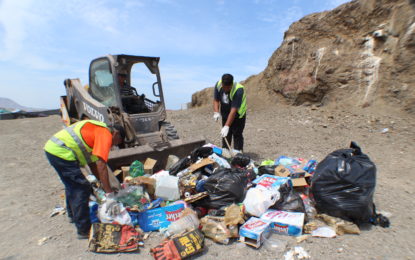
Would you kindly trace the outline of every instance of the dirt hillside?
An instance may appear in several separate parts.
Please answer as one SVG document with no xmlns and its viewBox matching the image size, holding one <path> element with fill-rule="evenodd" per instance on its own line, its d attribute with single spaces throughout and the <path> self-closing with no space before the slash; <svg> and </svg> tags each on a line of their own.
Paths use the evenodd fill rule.
<svg viewBox="0 0 415 260">
<path fill-rule="evenodd" d="M 327 105 L 340 103 L 360 107 L 372 106 L 377 107 L 399 107 L 401 110 L 415 114 L 415 2 L 411 0 L 356 0 L 340 6 L 331 11 L 311 14 L 292 24 L 286 32 L 282 43 L 269 59 L 268 65 L 264 71 L 243 81 L 251 100 L 262 99 L 264 93 L 268 94 L 268 99 L 281 101 L 296 105 L 307 104 Z M 191 103 L 193 107 L 211 103 L 212 95 L 210 90 L 203 90 L 194 94 Z"/>
</svg>

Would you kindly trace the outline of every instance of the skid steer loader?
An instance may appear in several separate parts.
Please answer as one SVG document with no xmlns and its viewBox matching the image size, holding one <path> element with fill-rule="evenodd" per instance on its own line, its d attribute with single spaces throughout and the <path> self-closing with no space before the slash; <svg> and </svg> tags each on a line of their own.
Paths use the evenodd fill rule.
<svg viewBox="0 0 415 260">
<path fill-rule="evenodd" d="M 64 124 L 69 125 L 83 119 L 91 119 L 104 122 L 108 125 L 121 124 L 126 131 L 126 137 L 123 144 L 109 153 L 108 166 L 113 170 L 129 165 L 135 160 L 143 161 L 147 158 L 158 160 L 154 170 L 159 170 L 165 167 L 169 155 L 175 155 L 180 158 L 186 156 L 194 149 L 201 146 L 206 142 L 202 139 L 185 141 L 179 138 L 174 126 L 166 121 L 166 111 L 158 63 L 160 57 L 151 57 L 123 55 L 109 55 L 95 59 L 90 63 L 89 72 L 89 85 L 83 87 L 79 79 L 66 79 L 64 83 L 66 91 L 66 96 L 61 96 L 61 113 Z"/>
</svg>

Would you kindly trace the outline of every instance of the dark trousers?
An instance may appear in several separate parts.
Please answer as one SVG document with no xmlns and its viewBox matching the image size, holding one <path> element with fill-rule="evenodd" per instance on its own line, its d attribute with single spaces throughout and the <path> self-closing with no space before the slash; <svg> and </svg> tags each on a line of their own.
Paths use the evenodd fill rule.
<svg viewBox="0 0 415 260">
<path fill-rule="evenodd" d="M 232 137 L 233 139 L 233 147 L 234 149 L 242 151 L 243 150 L 244 142 L 243 131 L 245 126 L 246 116 L 246 115 L 242 118 L 235 118 L 233 122 L 230 127 L 229 132 L 226 138 L 231 146 L 232 144 Z M 222 126 L 224 126 L 226 122 L 227 118 L 227 115 L 222 115 Z M 222 143 L 222 147 L 227 148 L 227 145 L 225 141 L 225 138 L 223 138 Z"/>
<path fill-rule="evenodd" d="M 68 217 L 73 219 L 79 234 L 85 234 L 89 232 L 91 226 L 89 212 L 89 198 L 92 192 L 92 189 L 90 184 L 81 171 L 77 161 L 69 161 L 65 160 L 46 152 L 46 156 L 50 163 L 55 169 L 65 187 L 65 191 Z"/>
</svg>

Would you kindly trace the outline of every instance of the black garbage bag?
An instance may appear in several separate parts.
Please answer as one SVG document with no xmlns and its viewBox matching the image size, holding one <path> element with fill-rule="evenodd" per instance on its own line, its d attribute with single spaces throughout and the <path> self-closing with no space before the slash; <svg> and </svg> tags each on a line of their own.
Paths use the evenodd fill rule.
<svg viewBox="0 0 415 260">
<path fill-rule="evenodd" d="M 276 165 L 263 165 L 258 167 L 258 175 L 260 176 L 264 174 L 268 174 L 273 175 L 275 174 L 275 168 L 278 166 Z"/>
<path fill-rule="evenodd" d="M 184 157 L 171 166 L 168 170 L 169 170 L 169 174 L 175 176 L 181 171 L 187 168 L 191 165 L 191 159 L 188 157 Z"/>
<path fill-rule="evenodd" d="M 355 224 L 368 223 L 378 224 L 382 226 L 389 226 L 389 220 L 381 215 L 376 213 L 373 198 L 376 182 L 376 167 L 366 154 L 362 153 L 361 149 L 356 143 L 352 142 L 349 149 L 343 149 L 337 150 L 331 153 L 322 161 L 318 164 L 311 181 L 311 188 L 316 204 L 316 208 L 319 212 L 342 218 L 357 223 Z"/>
<path fill-rule="evenodd" d="M 191 156 L 191 162 L 194 163 L 200 158 L 206 158 L 211 155 L 213 154 L 213 149 L 210 147 L 201 147 L 194 149 L 191 153 L 190 158 Z"/>
<path fill-rule="evenodd" d="M 200 205 L 206 208 L 216 209 L 236 203 L 240 203 L 244 200 L 245 196 L 245 189 L 247 185 L 249 173 L 245 169 L 232 168 L 234 169 L 221 168 L 212 175 L 207 179 L 204 185 L 204 189 L 208 192 L 209 196 L 201 201 L 199 205 Z"/>
<path fill-rule="evenodd" d="M 299 193 L 294 190 L 289 184 L 285 184 L 280 187 L 279 190 L 280 195 L 280 199 L 276 201 L 276 203 L 269 208 L 280 210 L 292 212 L 300 212 L 305 213 L 305 207 L 302 199 Z"/>
<path fill-rule="evenodd" d="M 234 167 L 239 167 L 244 168 L 250 163 L 251 159 L 249 156 L 241 153 L 239 153 L 235 155 L 231 162 L 231 165 Z"/>
</svg>

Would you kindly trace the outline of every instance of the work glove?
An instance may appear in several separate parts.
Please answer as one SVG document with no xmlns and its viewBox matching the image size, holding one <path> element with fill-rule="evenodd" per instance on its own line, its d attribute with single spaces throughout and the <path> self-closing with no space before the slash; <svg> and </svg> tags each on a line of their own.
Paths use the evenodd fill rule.
<svg viewBox="0 0 415 260">
<path fill-rule="evenodd" d="M 222 128 L 221 132 L 221 136 L 224 138 L 228 135 L 229 131 L 229 126 L 226 126 L 226 125 Z"/>
<path fill-rule="evenodd" d="M 214 113 L 213 117 L 215 121 L 219 121 L 218 120 L 221 116 L 219 112 L 214 112 Z"/>
<path fill-rule="evenodd" d="M 174 240 L 167 240 L 165 241 L 159 245 L 154 248 L 150 249 L 150 251 L 153 256 L 155 260 L 178 260 L 182 259 L 173 241 Z"/>
</svg>

